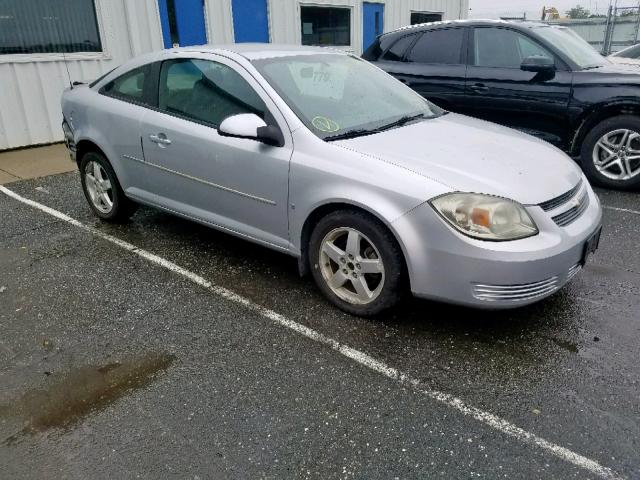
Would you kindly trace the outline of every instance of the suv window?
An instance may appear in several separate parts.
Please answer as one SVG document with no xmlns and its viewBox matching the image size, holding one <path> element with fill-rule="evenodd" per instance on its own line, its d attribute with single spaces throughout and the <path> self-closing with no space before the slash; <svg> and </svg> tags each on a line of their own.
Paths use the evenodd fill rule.
<svg viewBox="0 0 640 480">
<path fill-rule="evenodd" d="M 100 91 L 100 93 L 136 103 L 144 103 L 144 83 L 149 71 L 149 65 L 134 69 L 107 83 Z"/>
<path fill-rule="evenodd" d="M 535 55 L 553 58 L 555 57 L 539 44 L 528 37 L 518 32 L 512 30 L 497 28 L 476 28 L 474 32 L 474 65 L 485 67 L 515 68 L 519 69 L 522 62 L 526 57 Z"/>
<path fill-rule="evenodd" d="M 411 34 L 400 38 L 386 51 L 382 57 L 382 60 L 391 61 L 402 61 L 404 54 L 408 48 L 413 42 L 417 36 L 415 34 Z"/>
<path fill-rule="evenodd" d="M 163 62 L 160 75 L 159 92 L 159 109 L 193 120 L 217 127 L 224 119 L 232 115 L 244 113 L 253 113 L 264 119 L 266 107 L 262 100 L 249 84 L 234 70 L 222 64 L 212 61 L 196 59 L 182 59 Z"/>
<path fill-rule="evenodd" d="M 464 35 L 464 30 L 460 28 L 452 29 L 438 29 L 425 31 L 413 47 L 407 58 L 409 62 L 437 64 L 460 64 Z"/>
</svg>

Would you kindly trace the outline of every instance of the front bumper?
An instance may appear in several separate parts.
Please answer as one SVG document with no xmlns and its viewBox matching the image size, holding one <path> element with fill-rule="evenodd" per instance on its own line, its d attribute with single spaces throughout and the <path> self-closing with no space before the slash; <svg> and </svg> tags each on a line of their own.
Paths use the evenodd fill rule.
<svg viewBox="0 0 640 480">
<path fill-rule="evenodd" d="M 560 227 L 551 219 L 556 212 L 546 212 L 538 206 L 526 207 L 540 231 L 538 235 L 520 240 L 501 242 L 488 242 L 467 237 L 454 230 L 426 203 L 394 222 L 393 226 L 402 242 L 409 270 L 412 291 L 414 296 L 479 308 L 513 308 L 533 303 L 554 293 L 569 281 L 580 269 L 586 240 L 600 227 L 602 215 L 599 199 L 585 181 L 585 188 L 589 199 L 589 205 L 578 218 L 568 225 Z"/>
</svg>

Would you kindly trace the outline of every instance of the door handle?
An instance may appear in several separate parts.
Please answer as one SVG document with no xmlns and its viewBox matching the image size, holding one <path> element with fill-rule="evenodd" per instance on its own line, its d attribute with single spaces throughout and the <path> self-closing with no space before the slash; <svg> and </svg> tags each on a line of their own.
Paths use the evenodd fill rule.
<svg viewBox="0 0 640 480">
<path fill-rule="evenodd" d="M 160 146 L 165 145 L 169 145 L 173 142 L 167 138 L 166 134 L 162 133 L 160 133 L 156 135 L 153 134 L 149 135 L 149 139 L 154 143 L 158 144 Z"/>
<path fill-rule="evenodd" d="M 489 87 L 483 84 L 474 84 L 469 87 L 470 89 L 471 90 L 477 93 L 485 93 L 489 91 Z"/>
</svg>

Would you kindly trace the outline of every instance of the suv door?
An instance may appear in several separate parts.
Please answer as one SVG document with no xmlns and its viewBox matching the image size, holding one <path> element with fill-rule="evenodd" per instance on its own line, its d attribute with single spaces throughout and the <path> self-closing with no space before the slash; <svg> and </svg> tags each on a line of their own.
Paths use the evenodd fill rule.
<svg viewBox="0 0 640 480">
<path fill-rule="evenodd" d="M 469 52 L 469 66 L 467 70 L 467 90 L 472 99 L 469 114 L 484 119 L 522 130 L 562 147 L 569 136 L 568 104 L 570 99 L 572 83 L 572 73 L 559 58 L 533 38 L 513 29 L 498 27 L 476 27 L 472 30 Z M 556 71 L 552 73 L 535 73 L 521 70 L 522 60 L 533 55 L 549 57 L 555 61 Z"/>
<path fill-rule="evenodd" d="M 386 71 L 419 93 L 426 98 L 444 108 L 459 111 L 465 111 L 466 44 L 465 42 L 466 28 L 460 27 L 446 27 L 433 29 L 406 35 L 397 40 L 378 60 L 378 65 Z"/>
<path fill-rule="evenodd" d="M 157 111 L 150 111 L 142 118 L 142 141 L 152 186 L 149 198 L 168 209 L 281 248 L 289 248 L 287 209 L 289 161 L 292 153 L 292 141 L 285 121 L 275 105 L 255 80 L 242 67 L 220 56 L 216 61 L 203 58 L 176 58 L 162 62 L 159 74 Z M 225 118 L 240 113 L 253 113 L 264 119 L 266 123 L 278 126 L 285 139 L 284 147 L 270 146 L 255 140 L 220 136 L 216 129 Z"/>
</svg>

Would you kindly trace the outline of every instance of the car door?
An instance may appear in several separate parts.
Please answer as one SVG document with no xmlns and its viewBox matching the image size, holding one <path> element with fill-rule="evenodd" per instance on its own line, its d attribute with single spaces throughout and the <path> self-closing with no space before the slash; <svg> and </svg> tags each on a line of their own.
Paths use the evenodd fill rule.
<svg viewBox="0 0 640 480">
<path fill-rule="evenodd" d="M 476 27 L 472 30 L 469 52 L 469 66 L 467 70 L 467 89 L 472 99 L 469 114 L 481 118 L 515 128 L 537 136 L 562 147 L 569 134 L 568 104 L 570 99 L 572 82 L 572 73 L 559 58 L 533 38 L 519 31 L 502 27 Z M 556 71 L 551 73 L 521 71 L 521 63 L 527 56 L 547 56 L 555 61 Z"/>
<path fill-rule="evenodd" d="M 152 88 L 153 83 L 150 65 L 146 64 L 126 72 L 102 86 L 96 99 L 94 108 L 90 110 L 91 123 L 98 126 L 96 136 L 98 140 L 102 139 L 101 145 L 108 157 L 117 175 L 122 188 L 128 193 L 131 188 L 137 188 L 144 179 L 145 169 L 143 162 L 143 154 L 140 139 L 140 122 L 148 107 L 148 93 Z"/>
<path fill-rule="evenodd" d="M 465 37 L 467 29 L 462 27 L 432 29 L 402 37 L 383 54 L 379 62 L 379 66 L 426 98 L 444 108 L 459 111 L 465 111 L 466 48 Z"/>
<path fill-rule="evenodd" d="M 194 58 L 174 58 L 163 61 L 159 67 L 158 95 L 157 110 L 148 112 L 142 119 L 142 143 L 149 176 L 148 198 L 165 208 L 277 247 L 289 248 L 287 211 L 289 162 L 292 152 L 292 141 L 285 121 L 275 105 L 253 77 L 233 61 L 220 57 L 197 58 L 197 54 Z M 264 119 L 267 123 L 277 125 L 285 137 L 284 147 L 270 146 L 252 139 L 234 138 L 219 135 L 217 128 L 222 121 L 233 114 L 253 113 Z"/>
</svg>

